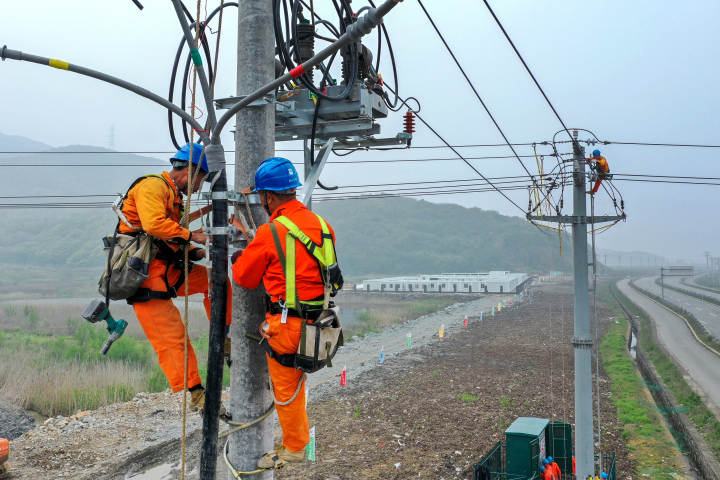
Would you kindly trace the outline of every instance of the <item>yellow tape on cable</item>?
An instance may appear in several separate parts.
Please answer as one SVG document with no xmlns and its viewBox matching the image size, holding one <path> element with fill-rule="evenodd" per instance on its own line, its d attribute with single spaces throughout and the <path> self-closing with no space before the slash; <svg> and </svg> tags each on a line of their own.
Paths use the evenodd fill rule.
<svg viewBox="0 0 720 480">
<path fill-rule="evenodd" d="M 68 70 L 69 68 L 69 63 L 61 60 L 51 58 L 50 60 L 49 58 L 49 66 L 55 68 L 64 70 Z"/>
</svg>

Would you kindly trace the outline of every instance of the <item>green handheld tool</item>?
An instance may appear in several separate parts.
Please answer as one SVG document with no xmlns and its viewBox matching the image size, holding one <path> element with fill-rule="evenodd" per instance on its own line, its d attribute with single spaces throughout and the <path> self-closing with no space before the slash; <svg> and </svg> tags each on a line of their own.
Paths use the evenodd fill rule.
<svg viewBox="0 0 720 480">
<path fill-rule="evenodd" d="M 104 301 L 98 299 L 94 299 L 90 303 L 81 316 L 90 323 L 96 323 L 99 321 L 105 321 L 107 324 L 107 329 L 110 335 L 107 341 L 101 351 L 101 355 L 106 355 L 112 344 L 122 336 L 128 324 L 124 319 L 115 320 L 110 313 L 109 309 Z"/>
</svg>

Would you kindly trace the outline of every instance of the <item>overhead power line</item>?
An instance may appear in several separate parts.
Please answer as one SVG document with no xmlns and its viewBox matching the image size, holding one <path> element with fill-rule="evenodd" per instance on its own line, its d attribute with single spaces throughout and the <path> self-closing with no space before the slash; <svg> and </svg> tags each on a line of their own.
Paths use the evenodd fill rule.
<svg viewBox="0 0 720 480">
<path fill-rule="evenodd" d="M 493 10 L 487 0 L 483 0 L 484 3 L 509 43 L 522 63 L 528 73 L 545 99 L 551 109 L 559 121 L 572 141 L 573 137 L 565 123 L 562 119 L 554 106 L 539 83 L 517 48 Z"/>
<path fill-rule="evenodd" d="M 480 95 L 472 81 L 470 79 L 443 35 L 440 31 L 432 17 L 423 4 L 422 0 L 418 0 L 419 5 L 449 54 L 458 68 L 469 86 L 487 114 L 506 143 L 515 156 L 522 167 L 532 180 L 534 184 L 536 183 L 533 176 L 524 164 L 493 115 L 490 111 L 487 105 Z"/>
</svg>

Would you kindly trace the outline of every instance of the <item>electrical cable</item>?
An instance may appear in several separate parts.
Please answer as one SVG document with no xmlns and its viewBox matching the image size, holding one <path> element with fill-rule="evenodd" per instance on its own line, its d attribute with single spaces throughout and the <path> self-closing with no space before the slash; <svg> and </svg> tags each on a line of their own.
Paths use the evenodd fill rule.
<svg viewBox="0 0 720 480">
<path fill-rule="evenodd" d="M 502 129 L 489 109 L 487 105 L 480 95 L 472 81 L 470 79 L 443 35 L 421 0 L 417 0 L 422 10 L 451 57 L 463 76 L 466 82 L 470 87 L 476 97 L 502 137 L 515 156 L 522 167 L 532 180 L 537 188 L 537 184 L 533 176 L 522 161 L 513 147 Z"/>
<path fill-rule="evenodd" d="M 557 118 L 572 141 L 573 139 L 572 135 L 552 103 L 549 99 L 520 53 L 511 39 L 505 29 L 488 2 L 488 0 L 483 0 L 487 8 L 495 20 L 497 24 L 510 44 L 525 68 Z"/>
</svg>

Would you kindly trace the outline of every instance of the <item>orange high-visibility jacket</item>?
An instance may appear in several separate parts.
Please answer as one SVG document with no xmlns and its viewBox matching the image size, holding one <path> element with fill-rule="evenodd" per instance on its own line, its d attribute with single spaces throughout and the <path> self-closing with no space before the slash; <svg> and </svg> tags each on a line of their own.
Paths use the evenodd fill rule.
<svg viewBox="0 0 720 480">
<path fill-rule="evenodd" d="M 607 173 L 610 171 L 608 163 L 605 157 L 601 156 L 600 157 L 600 158 L 595 160 L 597 167 L 598 171 L 605 173 Z"/>
<path fill-rule="evenodd" d="M 181 244 L 189 242 L 191 232 L 180 225 L 183 206 L 183 200 L 168 172 L 162 171 L 162 178 L 154 177 L 147 177 L 135 185 L 129 192 L 123 204 L 122 212 L 132 225 L 140 228 L 153 237 L 163 240 L 170 240 Z M 119 231 L 121 233 L 132 233 L 134 230 L 121 221 Z"/>
<path fill-rule="evenodd" d="M 285 300 L 285 278 L 269 224 L 263 224 L 258 228 L 256 236 L 233 265 L 233 279 L 237 284 L 249 289 L 257 288 L 262 281 L 272 301 Z M 296 247 L 296 283 L 299 300 L 311 300 L 320 297 L 325 293 L 318 263 L 300 243 Z M 316 244 L 322 244 L 322 230 L 316 215 L 307 209 L 305 205 L 295 199 L 282 205 L 273 212 L 270 222 L 280 216 L 287 217 Z M 288 230 L 278 222 L 275 222 L 283 251 L 286 251 L 286 239 Z M 327 224 L 335 242 L 335 234 L 333 228 Z"/>
<path fill-rule="evenodd" d="M 554 461 L 553 461 L 550 465 L 551 468 L 556 477 L 559 479 L 561 478 L 562 474 L 561 470 L 558 464 Z"/>
</svg>

